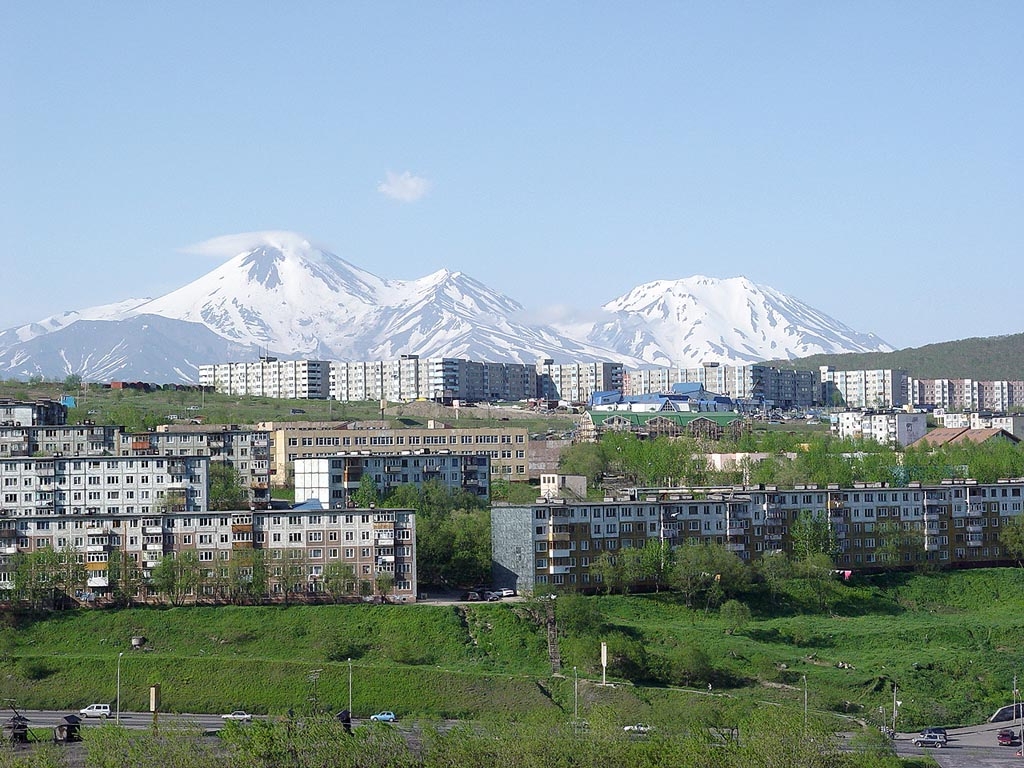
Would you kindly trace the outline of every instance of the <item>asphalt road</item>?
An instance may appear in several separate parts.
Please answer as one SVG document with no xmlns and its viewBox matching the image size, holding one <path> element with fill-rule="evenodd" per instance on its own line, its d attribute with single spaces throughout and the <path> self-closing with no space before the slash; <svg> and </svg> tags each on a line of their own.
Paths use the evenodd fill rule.
<svg viewBox="0 0 1024 768">
<path fill-rule="evenodd" d="M 906 756 L 928 754 L 943 768 L 1023 768 L 1024 758 L 1015 755 L 1022 748 L 1019 741 L 1013 746 L 997 746 L 996 733 L 1002 728 L 1013 727 L 1014 723 L 986 723 L 978 726 L 947 729 L 948 742 L 944 748 L 915 747 L 912 742 L 917 733 L 898 734 L 893 743 L 899 755 Z M 1019 723 L 1015 730 L 1019 731 Z"/>
</svg>

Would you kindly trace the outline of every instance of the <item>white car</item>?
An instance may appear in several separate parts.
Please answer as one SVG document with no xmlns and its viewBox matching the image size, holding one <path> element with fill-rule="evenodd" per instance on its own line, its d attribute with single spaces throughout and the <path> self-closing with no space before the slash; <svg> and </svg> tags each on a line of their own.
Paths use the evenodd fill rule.
<svg viewBox="0 0 1024 768">
<path fill-rule="evenodd" d="M 103 704 L 95 703 L 87 706 L 79 711 L 80 716 L 85 717 L 93 717 L 106 718 L 111 715 L 110 704 Z"/>
<path fill-rule="evenodd" d="M 653 729 L 654 727 L 643 724 L 633 724 L 624 726 L 623 730 L 627 733 L 638 734 L 649 734 Z"/>
<path fill-rule="evenodd" d="M 496 591 L 503 597 L 512 597 L 516 595 L 516 590 L 509 588 L 503 588 Z"/>
<path fill-rule="evenodd" d="M 224 721 L 252 722 L 252 715 L 242 710 L 236 710 L 232 712 L 221 716 Z"/>
</svg>

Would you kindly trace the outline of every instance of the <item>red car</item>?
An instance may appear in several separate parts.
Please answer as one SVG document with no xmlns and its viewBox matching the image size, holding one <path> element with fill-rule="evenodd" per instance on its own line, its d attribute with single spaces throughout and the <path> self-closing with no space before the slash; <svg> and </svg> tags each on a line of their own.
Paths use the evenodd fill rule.
<svg viewBox="0 0 1024 768">
<path fill-rule="evenodd" d="M 1010 746 L 1015 745 L 1018 741 L 1015 732 L 1010 729 L 1000 729 L 997 734 L 997 743 L 1001 746 Z"/>
</svg>

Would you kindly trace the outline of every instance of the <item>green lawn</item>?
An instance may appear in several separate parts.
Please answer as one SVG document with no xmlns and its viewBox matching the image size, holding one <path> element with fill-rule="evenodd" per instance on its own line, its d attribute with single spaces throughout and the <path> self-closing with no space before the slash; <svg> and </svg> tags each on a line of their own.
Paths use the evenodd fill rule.
<svg viewBox="0 0 1024 768">
<path fill-rule="evenodd" d="M 170 711 L 225 711 L 241 706 L 263 714 L 309 709 L 310 670 L 321 669 L 317 695 L 326 710 L 347 707 L 349 663 L 351 658 L 354 707 L 358 714 L 389 707 L 404 717 L 493 719 L 570 718 L 575 707 L 589 719 L 650 722 L 670 730 L 695 721 L 728 727 L 765 704 L 802 709 L 805 687 L 812 711 L 873 722 L 882 706 L 890 716 L 894 683 L 901 701 L 899 728 L 978 723 L 1011 698 L 1012 678 L 1021 666 L 1024 629 L 1024 573 L 1014 569 L 982 569 L 965 572 L 881 577 L 852 584 L 834 583 L 826 613 L 807 612 L 796 587 L 772 601 L 761 599 L 750 622 L 731 634 L 716 610 L 688 609 L 674 595 L 559 597 L 561 675 L 551 674 L 542 606 L 534 602 L 475 605 L 463 607 L 357 605 L 270 607 L 210 607 L 69 612 L 32 621 L 6 614 L 0 645 L 7 672 L 0 680 L 0 697 L 15 699 L 20 707 L 77 708 L 93 701 L 114 701 L 117 656 L 122 651 L 122 708 L 146 709 L 150 684 L 161 683 L 164 705 Z M 131 650 L 130 638 L 146 636 L 144 650 Z M 609 669 L 601 667 L 601 642 L 608 646 Z M 584 622 L 569 615 L 582 608 L 589 617 Z"/>
</svg>

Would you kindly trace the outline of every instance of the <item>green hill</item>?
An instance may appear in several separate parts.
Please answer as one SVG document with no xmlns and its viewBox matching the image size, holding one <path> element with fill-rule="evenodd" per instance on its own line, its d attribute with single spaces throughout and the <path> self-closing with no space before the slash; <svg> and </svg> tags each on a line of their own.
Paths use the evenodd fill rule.
<svg viewBox="0 0 1024 768">
<path fill-rule="evenodd" d="M 352 670 L 354 711 L 360 716 L 391 708 L 404 719 L 569 720 L 576 706 L 590 720 L 601 712 L 617 722 L 648 722 L 670 732 L 696 720 L 725 727 L 767 702 L 800 710 L 805 688 L 813 711 L 872 722 L 898 686 L 902 701 L 900 728 L 978 723 L 1011 699 L 1024 623 L 1024 570 L 982 569 L 936 574 L 893 574 L 813 585 L 794 578 L 772 594 L 753 587 L 744 598 L 753 616 L 743 623 L 709 605 L 687 608 L 675 594 L 584 597 L 565 593 L 555 600 L 562 673 L 552 673 L 543 600 L 471 605 L 208 607 L 66 612 L 33 620 L 6 613 L 0 646 L 7 672 L 0 680 L 0 694 L 23 708 L 75 709 L 92 702 L 114 702 L 117 655 L 122 652 L 122 709 L 146 710 L 149 685 L 161 683 L 165 710 L 220 713 L 241 707 L 259 713 L 306 712 L 310 707 L 310 670 L 321 670 L 317 705 L 326 712 L 347 707 L 349 664 Z M 132 636 L 146 637 L 143 650 L 131 650 Z M 601 643 L 608 648 L 608 670 L 601 666 Z M 598 685 L 605 675 L 615 688 Z"/>
<path fill-rule="evenodd" d="M 771 361 L 770 365 L 801 370 L 815 370 L 824 365 L 833 366 L 838 370 L 906 369 L 914 378 L 970 378 L 978 380 L 1001 380 L 1024 381 L 1024 334 L 1002 336 L 964 339 L 899 350 L 889 353 L 855 353 L 839 355 L 818 355 L 792 360 Z"/>
</svg>

